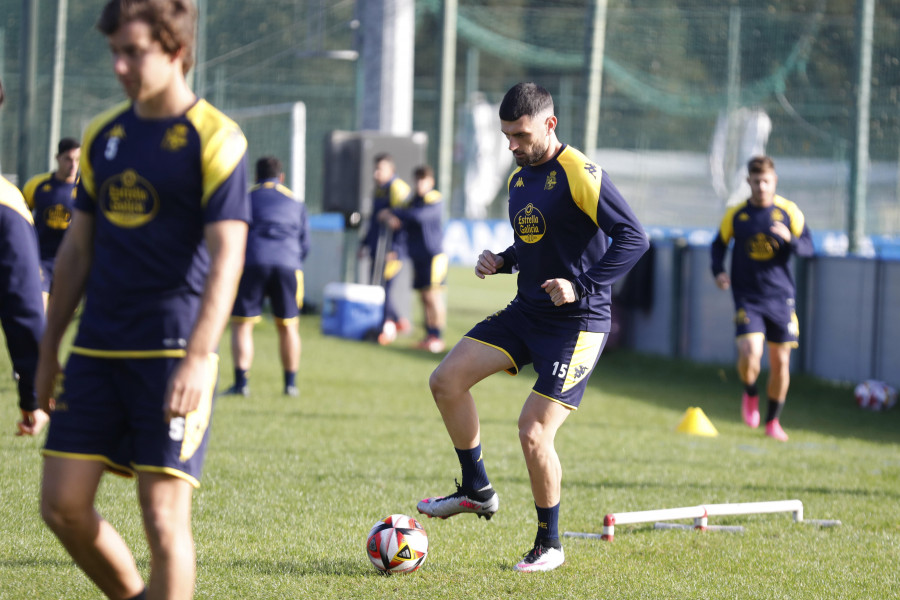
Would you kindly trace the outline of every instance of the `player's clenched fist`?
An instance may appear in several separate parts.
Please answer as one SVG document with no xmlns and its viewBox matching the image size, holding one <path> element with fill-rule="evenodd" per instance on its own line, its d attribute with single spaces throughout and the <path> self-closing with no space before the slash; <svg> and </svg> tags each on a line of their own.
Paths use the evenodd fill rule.
<svg viewBox="0 0 900 600">
<path fill-rule="evenodd" d="M 496 273 L 504 264 L 504 258 L 488 250 L 484 250 L 479 257 L 475 267 L 475 273 L 479 278 L 484 279 L 485 275 L 491 275 Z"/>
</svg>

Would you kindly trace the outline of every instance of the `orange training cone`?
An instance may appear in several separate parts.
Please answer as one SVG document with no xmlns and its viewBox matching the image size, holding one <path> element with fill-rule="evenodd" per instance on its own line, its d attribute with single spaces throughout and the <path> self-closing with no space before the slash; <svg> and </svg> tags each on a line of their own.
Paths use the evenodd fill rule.
<svg viewBox="0 0 900 600">
<path fill-rule="evenodd" d="M 718 436 L 718 431 L 699 406 L 688 408 L 675 431 L 689 434 L 713 437 Z"/>
</svg>

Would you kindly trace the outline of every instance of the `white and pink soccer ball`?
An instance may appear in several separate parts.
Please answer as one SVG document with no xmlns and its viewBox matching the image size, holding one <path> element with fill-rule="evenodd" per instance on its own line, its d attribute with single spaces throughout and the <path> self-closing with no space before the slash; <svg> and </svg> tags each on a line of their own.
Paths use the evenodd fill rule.
<svg viewBox="0 0 900 600">
<path fill-rule="evenodd" d="M 894 388 L 883 382 L 875 380 L 865 380 L 857 385 L 854 390 L 854 396 L 859 407 L 867 410 L 878 411 L 890 409 L 897 403 L 897 392 Z"/>
<path fill-rule="evenodd" d="M 428 537 L 422 525 L 414 518 L 400 514 L 393 514 L 375 523 L 367 537 L 366 552 L 374 567 L 385 574 L 398 573 L 407 573 L 415 571 L 425 562 L 428 549 Z"/>
</svg>

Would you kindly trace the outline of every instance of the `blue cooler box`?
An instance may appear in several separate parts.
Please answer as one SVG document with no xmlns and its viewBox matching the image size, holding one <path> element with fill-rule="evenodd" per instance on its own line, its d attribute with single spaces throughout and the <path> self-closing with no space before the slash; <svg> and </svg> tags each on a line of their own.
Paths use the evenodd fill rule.
<svg viewBox="0 0 900 600">
<path fill-rule="evenodd" d="M 367 333 L 373 330 L 380 330 L 383 320 L 385 295 L 383 287 L 351 283 L 331 282 L 324 287 L 323 308 L 321 324 L 323 334 L 358 340 L 363 339 Z"/>
</svg>

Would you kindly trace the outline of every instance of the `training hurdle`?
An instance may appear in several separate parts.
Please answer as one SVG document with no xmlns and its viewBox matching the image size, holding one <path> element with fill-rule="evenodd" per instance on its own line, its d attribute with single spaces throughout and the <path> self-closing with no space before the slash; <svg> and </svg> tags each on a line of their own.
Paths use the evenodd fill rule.
<svg viewBox="0 0 900 600">
<path fill-rule="evenodd" d="M 675 508 L 605 514 L 602 535 L 565 532 L 564 536 L 597 538 L 609 541 L 614 540 L 615 526 L 620 525 L 684 519 L 694 519 L 693 528 L 699 530 L 715 529 L 729 531 L 743 531 L 742 527 L 708 526 L 709 516 L 726 516 L 786 512 L 791 512 L 795 522 L 803 522 L 803 506 L 801 500 L 786 500 L 757 502 L 710 504 Z M 839 522 L 818 521 L 819 524 L 839 524 Z M 670 528 L 658 522 L 657 528 Z M 674 524 L 671 528 L 680 527 Z"/>
</svg>

